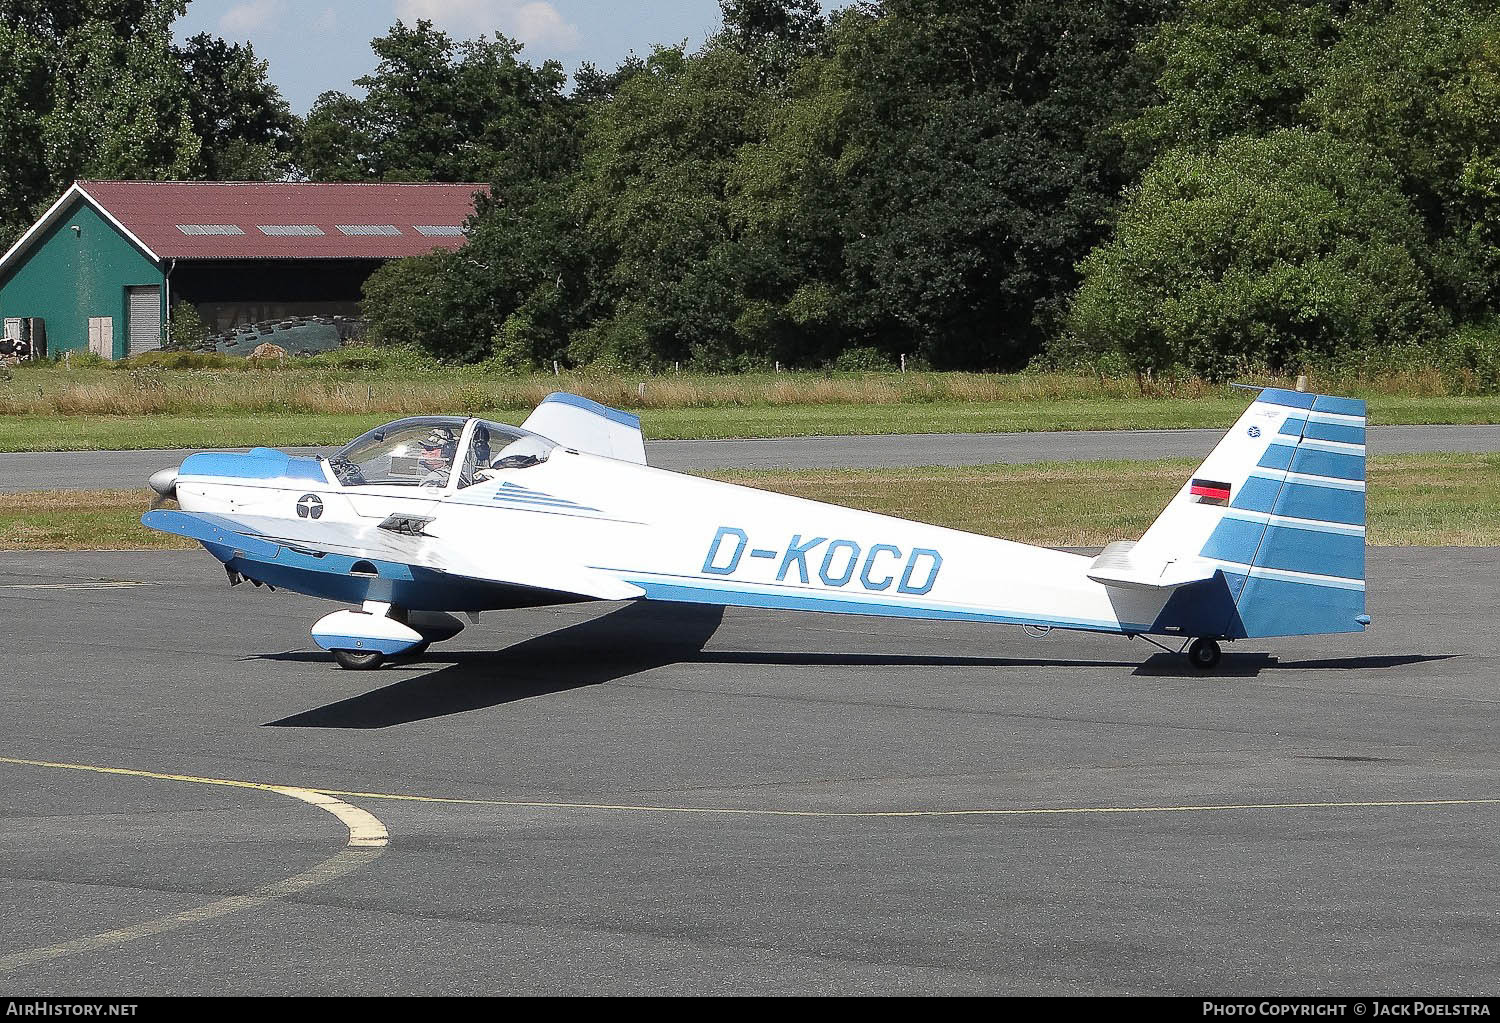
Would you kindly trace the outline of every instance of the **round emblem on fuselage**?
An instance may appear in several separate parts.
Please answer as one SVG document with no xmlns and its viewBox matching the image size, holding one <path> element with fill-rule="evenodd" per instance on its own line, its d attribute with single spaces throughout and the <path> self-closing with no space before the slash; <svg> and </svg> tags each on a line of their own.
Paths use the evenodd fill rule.
<svg viewBox="0 0 1500 1023">
<path fill-rule="evenodd" d="M 1259 427 L 1253 425 L 1248 428 L 1248 435 L 1252 438 L 1257 438 L 1261 435 L 1261 431 Z"/>
<path fill-rule="evenodd" d="M 296 513 L 299 518 L 319 519 L 323 511 L 323 504 L 320 498 L 314 494 L 305 494 L 296 502 Z"/>
</svg>

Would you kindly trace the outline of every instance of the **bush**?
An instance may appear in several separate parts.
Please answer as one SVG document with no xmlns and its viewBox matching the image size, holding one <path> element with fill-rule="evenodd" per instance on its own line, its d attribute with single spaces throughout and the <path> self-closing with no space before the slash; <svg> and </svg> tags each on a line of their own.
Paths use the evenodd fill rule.
<svg viewBox="0 0 1500 1023">
<path fill-rule="evenodd" d="M 518 310 L 506 318 L 492 338 L 491 357 L 483 364 L 486 371 L 510 374 L 518 374 L 534 370 L 538 363 L 536 351 L 546 340 L 536 329 L 530 317 Z"/>
<path fill-rule="evenodd" d="M 1309 356 L 1302 368 L 1316 378 L 1319 389 L 1349 392 L 1399 393 L 1430 396 L 1500 394 L 1500 321 L 1469 324 L 1439 339 L 1425 343 L 1400 342 L 1345 350 L 1328 357 Z"/>
<path fill-rule="evenodd" d="M 832 364 L 835 371 L 890 371 L 897 365 L 890 355 L 874 347 L 850 347 L 839 353 Z"/>
<path fill-rule="evenodd" d="M 600 321 L 572 335 L 567 351 L 569 361 L 576 366 L 586 366 L 608 371 L 651 370 L 656 362 L 643 316 L 629 310 L 609 319 Z"/>
<path fill-rule="evenodd" d="M 203 343 L 208 335 L 207 327 L 195 306 L 185 301 L 178 301 L 172 305 L 170 321 L 169 346 L 177 349 L 192 348 Z"/>
<path fill-rule="evenodd" d="M 434 369 L 437 364 L 433 358 L 415 344 L 381 344 L 377 345 L 353 345 L 301 359 L 298 364 L 302 366 L 359 371 L 385 371 L 411 374 Z"/>
<path fill-rule="evenodd" d="M 112 363 L 96 353 L 87 349 L 71 349 L 65 352 L 59 353 L 53 356 L 53 362 L 64 364 L 76 369 L 83 368 L 94 368 L 112 365 Z"/>
<path fill-rule="evenodd" d="M 1430 299 L 1430 284 L 1421 266 L 1427 255 L 1421 227 L 1399 189 L 1389 166 L 1324 133 L 1285 129 L 1263 138 L 1233 137 L 1206 153 L 1177 150 L 1158 158 L 1129 196 L 1113 239 L 1093 252 L 1081 266 L 1085 280 L 1071 308 L 1069 325 L 1086 352 L 1119 351 L 1134 371 L 1159 373 L 1177 365 L 1210 379 L 1227 379 L 1257 367 L 1284 372 L 1309 357 L 1326 357 L 1350 348 L 1435 341 L 1446 322 Z"/>
<path fill-rule="evenodd" d="M 1436 362 L 1451 393 L 1469 393 L 1492 394 L 1500 393 L 1500 322 L 1492 321 L 1486 323 L 1467 325 L 1445 339 L 1438 347 Z"/>
<path fill-rule="evenodd" d="M 378 346 L 412 345 L 438 358 L 473 362 L 487 355 L 493 328 L 481 321 L 488 309 L 461 301 L 456 292 L 456 282 L 462 271 L 459 257 L 449 250 L 435 249 L 428 253 L 388 262 L 375 271 L 363 284 L 363 307 L 367 340 Z"/>
</svg>

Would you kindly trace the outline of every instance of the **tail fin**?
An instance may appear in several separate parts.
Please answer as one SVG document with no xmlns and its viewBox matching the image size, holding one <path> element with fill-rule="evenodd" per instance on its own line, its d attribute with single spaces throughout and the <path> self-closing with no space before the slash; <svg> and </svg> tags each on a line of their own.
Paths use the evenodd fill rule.
<svg viewBox="0 0 1500 1023">
<path fill-rule="evenodd" d="M 1200 559 L 1218 567 L 1228 591 L 1227 600 L 1196 601 L 1190 589 L 1174 595 L 1163 613 L 1163 624 L 1199 634 L 1212 634 L 1213 620 L 1224 619 L 1218 635 L 1230 638 L 1360 632 L 1369 621 L 1365 611 L 1365 403 L 1360 400 L 1267 388 L 1257 398 L 1135 546 L 1135 555 L 1145 560 Z"/>
</svg>

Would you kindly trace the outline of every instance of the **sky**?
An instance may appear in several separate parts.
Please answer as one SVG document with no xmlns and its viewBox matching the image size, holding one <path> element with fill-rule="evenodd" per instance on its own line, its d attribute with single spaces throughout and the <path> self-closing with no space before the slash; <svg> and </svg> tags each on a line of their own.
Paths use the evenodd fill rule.
<svg viewBox="0 0 1500 1023">
<path fill-rule="evenodd" d="M 560 61 L 570 72 L 586 60 L 608 71 L 632 51 L 644 57 L 655 43 L 686 42 L 694 48 L 720 26 L 718 0 L 651 0 L 643 4 L 625 4 L 603 0 L 278 0 L 191 0 L 187 13 L 175 25 L 180 40 L 205 31 L 233 42 L 251 42 L 258 57 L 270 63 L 270 77 L 296 112 L 304 115 L 321 92 L 332 90 L 357 93 L 350 83 L 373 69 L 376 61 L 368 41 L 383 34 L 398 18 L 411 25 L 424 17 L 459 39 L 498 30 L 526 44 L 521 57 L 535 64 L 550 58 Z"/>
</svg>

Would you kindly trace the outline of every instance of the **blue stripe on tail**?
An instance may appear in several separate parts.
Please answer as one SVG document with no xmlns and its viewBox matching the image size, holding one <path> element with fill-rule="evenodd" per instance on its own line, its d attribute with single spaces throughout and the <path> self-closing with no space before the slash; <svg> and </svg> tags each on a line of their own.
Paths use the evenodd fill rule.
<svg viewBox="0 0 1500 1023">
<path fill-rule="evenodd" d="M 1365 611 L 1365 590 L 1253 575 L 1246 579 L 1238 607 L 1240 623 L 1249 637 L 1308 635 L 1363 631 L 1357 620 Z"/>
<path fill-rule="evenodd" d="M 1266 477 L 1251 475 L 1231 502 L 1231 508 L 1311 520 L 1352 525 L 1363 525 L 1365 521 L 1365 503 L 1363 491 L 1330 487 L 1303 481 L 1287 481 L 1282 483 Z"/>
<path fill-rule="evenodd" d="M 1365 612 L 1365 497 L 1366 459 L 1361 447 L 1366 439 L 1363 400 L 1268 389 L 1257 399 L 1262 403 L 1307 410 L 1307 415 L 1289 416 L 1237 493 L 1201 551 L 1201 556 L 1227 563 L 1221 575 L 1225 592 L 1234 596 L 1234 609 L 1222 634 L 1229 638 L 1362 632 Z"/>
</svg>

